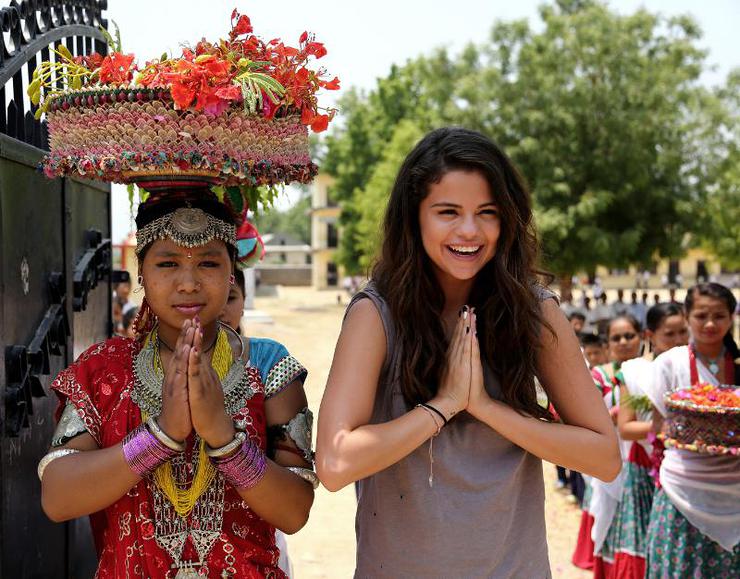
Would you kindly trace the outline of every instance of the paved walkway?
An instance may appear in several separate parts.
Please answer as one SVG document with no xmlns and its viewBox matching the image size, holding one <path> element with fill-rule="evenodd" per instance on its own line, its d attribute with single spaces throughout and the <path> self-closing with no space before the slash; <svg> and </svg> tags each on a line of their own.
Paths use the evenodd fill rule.
<svg viewBox="0 0 740 579">
<path fill-rule="evenodd" d="M 279 297 L 257 298 L 255 307 L 271 316 L 273 323 L 254 323 L 245 329 L 249 335 L 273 338 L 283 343 L 310 371 L 306 386 L 310 408 L 317 414 L 329 370 L 347 299 L 345 295 L 332 291 L 317 291 L 306 288 L 280 288 Z M 354 524 L 355 502 L 354 488 L 350 486 L 337 493 L 330 493 L 321 487 L 318 491 L 309 521 L 305 528 L 295 535 L 288 537 L 289 550 L 296 579 L 313 579 L 318 578 L 341 579 L 353 577 L 355 550 Z M 565 495 L 554 491 L 555 469 L 551 464 L 544 464 L 547 494 L 545 507 L 552 572 L 554 577 L 580 579 L 592 576 L 572 566 L 570 562 L 580 519 L 580 509 L 566 501 Z M 343 300 L 343 305 L 336 304 L 338 295 Z"/>
</svg>

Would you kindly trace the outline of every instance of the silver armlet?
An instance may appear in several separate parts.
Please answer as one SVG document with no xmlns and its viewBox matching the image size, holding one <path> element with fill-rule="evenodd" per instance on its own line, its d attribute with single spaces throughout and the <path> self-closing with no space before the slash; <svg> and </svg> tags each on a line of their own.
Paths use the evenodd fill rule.
<svg viewBox="0 0 740 579">
<path fill-rule="evenodd" d="M 298 449 L 302 451 L 307 462 L 313 463 L 312 438 L 312 433 L 313 413 L 307 408 L 303 408 L 285 427 L 285 432 L 295 443 Z"/>
<path fill-rule="evenodd" d="M 55 460 L 64 456 L 79 453 L 80 451 L 76 449 L 70 449 L 60 449 L 52 451 L 48 453 L 39 461 L 37 469 L 38 478 L 41 482 L 45 470 L 50 463 Z"/>
<path fill-rule="evenodd" d="M 313 470 L 301 467 L 284 467 L 313 486 L 314 490 L 318 488 L 319 484 L 319 478 Z"/>
<path fill-rule="evenodd" d="M 68 400 L 65 405 L 61 416 L 52 437 L 51 446 L 56 447 L 62 446 L 75 437 L 88 431 L 87 430 L 84 422 L 75 406 Z"/>
</svg>

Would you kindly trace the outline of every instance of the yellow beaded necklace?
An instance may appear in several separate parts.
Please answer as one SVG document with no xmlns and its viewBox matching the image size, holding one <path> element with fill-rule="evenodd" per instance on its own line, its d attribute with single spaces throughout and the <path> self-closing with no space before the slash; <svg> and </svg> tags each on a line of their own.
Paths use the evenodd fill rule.
<svg viewBox="0 0 740 579">
<path fill-rule="evenodd" d="M 155 483 L 171 503 L 179 516 L 185 518 L 190 514 L 200 496 L 206 491 L 216 476 L 216 470 L 206 454 L 206 446 L 205 441 L 201 439 L 199 444 L 197 468 L 191 486 L 178 485 L 173 474 L 171 461 L 167 461 L 157 468 L 154 474 Z M 233 362 L 233 353 L 226 333 L 223 329 L 219 328 L 211 364 L 222 382 Z M 159 349 L 159 342 L 156 328 L 154 328 L 145 341 L 145 348 L 150 341 L 155 350 L 154 363 L 154 369 L 157 375 L 164 377 Z M 142 421 L 146 421 L 149 417 L 142 410 Z"/>
</svg>

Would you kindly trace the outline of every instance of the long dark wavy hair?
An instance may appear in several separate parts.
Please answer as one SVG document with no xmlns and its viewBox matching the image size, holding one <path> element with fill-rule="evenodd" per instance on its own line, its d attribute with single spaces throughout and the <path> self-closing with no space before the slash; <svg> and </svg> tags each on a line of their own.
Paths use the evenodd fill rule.
<svg viewBox="0 0 740 579">
<path fill-rule="evenodd" d="M 499 211 L 501 230 L 494 256 L 476 276 L 468 305 L 475 306 L 482 359 L 501 380 L 501 400 L 520 412 L 545 419 L 551 416 L 537 401 L 534 378 L 542 328 L 552 329 L 543 318 L 537 288 L 539 271 L 536 266 L 539 246 L 533 223 L 530 197 L 526 184 L 509 159 L 490 139 L 479 133 L 461 128 L 440 128 L 426 135 L 406 158 L 397 176 L 387 207 L 384 224 L 384 239 L 380 256 L 372 271 L 373 281 L 390 308 L 402 354 L 400 385 L 406 403 L 410 406 L 434 398 L 445 369 L 447 342 L 442 322 L 444 294 L 434 274 L 431 261 L 423 248 L 419 220 L 420 203 L 428 194 L 430 185 L 439 182 L 446 173 L 456 170 L 479 172 L 487 180 Z"/>
</svg>

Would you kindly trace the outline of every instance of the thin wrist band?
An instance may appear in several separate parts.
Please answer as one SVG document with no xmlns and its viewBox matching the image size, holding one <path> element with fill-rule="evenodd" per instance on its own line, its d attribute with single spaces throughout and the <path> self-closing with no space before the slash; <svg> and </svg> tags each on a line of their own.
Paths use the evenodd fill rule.
<svg viewBox="0 0 740 579">
<path fill-rule="evenodd" d="M 436 427 L 436 432 L 431 436 L 435 437 L 439 435 L 443 425 L 438 424 L 438 420 L 435 415 L 432 411 L 421 404 L 417 404 L 414 408 L 420 408 L 429 415 Z"/>
<path fill-rule="evenodd" d="M 426 408 L 432 411 L 442 418 L 445 427 L 448 423 L 448 420 L 441 411 L 436 408 L 430 404 L 426 403 L 420 403 L 419 406 Z"/>
</svg>

